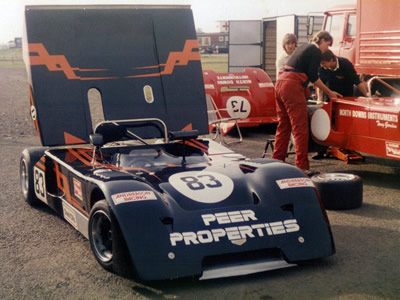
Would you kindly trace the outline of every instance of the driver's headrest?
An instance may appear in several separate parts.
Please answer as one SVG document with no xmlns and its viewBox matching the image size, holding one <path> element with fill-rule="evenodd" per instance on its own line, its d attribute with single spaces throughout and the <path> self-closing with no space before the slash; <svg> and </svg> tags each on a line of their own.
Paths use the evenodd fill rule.
<svg viewBox="0 0 400 300">
<path fill-rule="evenodd" d="M 98 133 L 103 135 L 103 140 L 104 144 L 115 141 L 117 141 L 121 140 L 126 136 L 127 130 L 124 126 L 116 125 L 118 124 L 108 123 L 103 123 L 105 124 L 101 124 L 96 128 L 95 133 Z"/>
</svg>

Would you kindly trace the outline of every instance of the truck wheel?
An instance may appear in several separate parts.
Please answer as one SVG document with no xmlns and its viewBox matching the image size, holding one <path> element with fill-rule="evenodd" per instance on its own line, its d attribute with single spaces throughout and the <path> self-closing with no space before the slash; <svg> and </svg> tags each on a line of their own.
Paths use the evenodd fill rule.
<svg viewBox="0 0 400 300">
<path fill-rule="evenodd" d="M 89 240 L 92 251 L 98 263 L 105 269 L 123 276 L 131 277 L 133 270 L 125 241 L 118 224 L 114 218 L 110 213 L 110 210 L 106 200 L 100 200 L 95 204 L 91 210 L 89 220 Z"/>
<path fill-rule="evenodd" d="M 33 147 L 31 148 L 24 149 L 21 155 L 20 164 L 20 181 L 22 193 L 25 200 L 29 205 L 33 206 L 37 206 L 42 203 L 36 196 L 34 189 L 34 184 L 33 167 L 40 159 L 44 155 L 45 148 L 41 147 Z"/>
<path fill-rule="evenodd" d="M 332 210 L 343 210 L 359 208 L 362 204 L 363 194 L 363 186 L 361 178 L 357 175 L 342 173 L 322 173 L 311 177 L 311 178 L 318 191 L 325 209 Z"/>
</svg>

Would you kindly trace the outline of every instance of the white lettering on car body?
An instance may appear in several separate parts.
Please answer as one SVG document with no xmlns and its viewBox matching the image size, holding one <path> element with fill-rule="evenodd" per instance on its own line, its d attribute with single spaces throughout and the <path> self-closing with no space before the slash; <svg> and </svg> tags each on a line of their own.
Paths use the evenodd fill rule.
<svg viewBox="0 0 400 300">
<path fill-rule="evenodd" d="M 251 220 L 256 221 L 257 221 L 254 211 L 250 210 L 243 210 L 239 211 L 235 211 L 227 212 L 212 214 L 208 214 L 202 215 L 202 218 L 205 225 L 209 227 L 212 222 L 216 222 L 219 224 L 226 224 L 242 222 L 247 222 Z"/>
<path fill-rule="evenodd" d="M 300 227 L 296 219 L 287 219 L 289 220 L 278 221 L 267 223 L 259 223 L 246 225 L 221 228 L 216 228 L 209 230 L 206 229 L 195 232 L 175 232 L 170 234 L 170 242 L 172 246 L 177 246 L 177 244 L 183 242 L 186 246 L 219 242 L 226 239 L 234 243 L 241 240 L 246 241 L 247 239 L 260 238 L 270 236 L 287 234 L 300 231 Z M 241 210 L 243 211 L 238 211 L 210 214 L 206 214 L 201 216 L 205 226 L 227 224 L 243 222 L 258 221 L 258 219 L 253 210 Z"/>
</svg>

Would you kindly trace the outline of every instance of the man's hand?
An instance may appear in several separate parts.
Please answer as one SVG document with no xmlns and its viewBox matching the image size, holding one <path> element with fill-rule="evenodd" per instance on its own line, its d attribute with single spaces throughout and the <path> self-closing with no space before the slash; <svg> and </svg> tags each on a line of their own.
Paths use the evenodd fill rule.
<svg viewBox="0 0 400 300">
<path fill-rule="evenodd" d="M 329 94 L 328 92 L 328 96 L 330 99 L 335 98 L 341 98 L 343 97 L 340 93 L 330 90 Z"/>
</svg>

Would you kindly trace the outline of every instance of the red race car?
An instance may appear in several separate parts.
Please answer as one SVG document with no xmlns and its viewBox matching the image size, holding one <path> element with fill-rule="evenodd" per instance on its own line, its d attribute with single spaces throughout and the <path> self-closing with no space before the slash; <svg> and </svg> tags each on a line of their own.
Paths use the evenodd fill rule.
<svg viewBox="0 0 400 300">
<path fill-rule="evenodd" d="M 276 114 L 274 85 L 270 78 L 262 69 L 256 68 L 247 68 L 242 72 L 217 73 L 211 70 L 207 70 L 203 71 L 203 76 L 206 94 L 212 97 L 216 105 L 221 112 L 222 118 L 238 118 L 237 122 L 240 127 L 254 127 L 262 124 L 277 123 L 278 119 Z M 236 125 L 233 123 L 225 125 L 223 134 L 225 134 Z"/>
<path fill-rule="evenodd" d="M 397 82 L 395 78 L 388 79 L 384 80 L 378 77 L 370 79 L 369 86 L 370 90 L 375 94 L 383 89 L 389 90 L 393 93 L 391 97 L 386 97 L 378 96 L 351 98 L 333 99 L 314 111 L 311 115 L 311 133 L 314 140 L 319 144 L 372 154 L 378 156 L 400 160 L 400 91 L 390 85 L 390 82 Z"/>
</svg>

